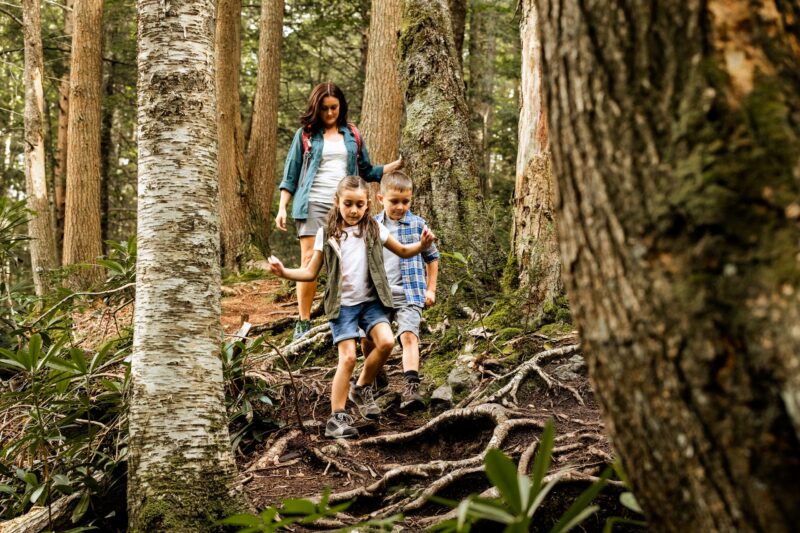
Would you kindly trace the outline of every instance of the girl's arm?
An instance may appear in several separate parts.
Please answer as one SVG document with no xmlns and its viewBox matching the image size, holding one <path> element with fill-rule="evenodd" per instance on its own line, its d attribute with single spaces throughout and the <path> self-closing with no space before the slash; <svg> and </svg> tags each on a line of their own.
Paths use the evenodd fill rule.
<svg viewBox="0 0 800 533">
<path fill-rule="evenodd" d="M 425 227 L 420 236 L 420 241 L 412 244 L 404 245 L 399 242 L 394 237 L 390 235 L 384 244 L 385 247 L 395 254 L 403 258 L 409 258 L 414 256 L 431 246 L 435 239 L 435 236 L 431 230 Z"/>
<path fill-rule="evenodd" d="M 315 250 L 310 261 L 305 267 L 293 269 L 286 269 L 278 258 L 274 256 L 268 257 L 269 268 L 272 273 L 280 277 L 295 281 L 312 281 L 316 279 L 321 269 L 323 262 L 323 256 L 322 252 Z"/>
</svg>

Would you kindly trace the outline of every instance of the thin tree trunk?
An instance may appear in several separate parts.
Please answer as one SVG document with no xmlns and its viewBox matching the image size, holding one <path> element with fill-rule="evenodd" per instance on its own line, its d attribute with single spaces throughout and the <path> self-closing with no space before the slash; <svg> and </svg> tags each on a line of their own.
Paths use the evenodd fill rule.
<svg viewBox="0 0 800 533">
<path fill-rule="evenodd" d="M 251 226 L 251 236 L 255 245 L 266 258 L 270 255 L 269 238 L 271 230 L 271 210 L 276 178 L 277 126 L 280 74 L 280 61 L 281 55 L 284 0 L 262 0 L 259 37 L 258 70 L 246 164 L 249 209 Z"/>
<path fill-rule="evenodd" d="M 512 251 L 526 314 L 536 320 L 542 316 L 544 306 L 562 293 L 561 266 L 554 214 L 553 181 L 540 61 L 541 47 L 537 25 L 537 15 L 533 0 L 523 0 L 521 8 L 520 32 L 522 47 L 521 91 L 519 125 L 519 140 L 516 167 L 512 235 Z"/>
<path fill-rule="evenodd" d="M 28 233 L 30 237 L 31 264 L 36 295 L 43 296 L 48 290 L 48 277 L 51 270 L 57 267 L 56 252 L 45 169 L 45 156 L 43 130 L 44 99 L 43 94 L 43 59 L 40 10 L 38 0 L 23 0 L 23 11 L 25 106 L 24 119 L 25 141 L 25 169 L 27 200 L 28 208 L 34 211 L 28 222 Z"/>
<path fill-rule="evenodd" d="M 800 520 L 797 483 L 800 475 L 800 286 L 798 244 L 800 240 L 800 80 L 800 49 L 796 23 L 800 14 L 797 3 L 768 1 L 652 2 L 572 2 L 540 0 L 541 28 L 553 162 L 558 182 L 557 213 L 564 273 L 574 314 L 580 326 L 591 378 L 613 442 L 653 531 L 795 531 Z"/>
<path fill-rule="evenodd" d="M 403 0 L 386 0 L 373 3 L 370 20 L 369 45 L 361 119 L 359 126 L 374 161 L 393 161 L 397 159 L 403 109 L 403 99 L 398 72 L 398 41 L 397 37 L 402 17 Z M 373 200 L 379 186 L 375 184 L 370 187 Z"/>
<path fill-rule="evenodd" d="M 468 101 L 473 115 L 471 128 L 477 149 L 482 193 L 487 197 L 491 189 L 489 141 L 493 118 L 493 94 L 495 71 L 497 11 L 493 7 L 493 0 L 472 0 L 470 14 L 469 67 Z"/>
<path fill-rule="evenodd" d="M 415 207 L 427 220 L 448 247 L 463 250 L 474 238 L 473 231 L 479 221 L 479 205 L 482 201 L 477 182 L 477 173 L 468 126 L 469 120 L 462 81 L 455 50 L 447 7 L 443 0 L 408 0 L 405 6 L 403 26 L 400 42 L 400 71 L 407 104 L 406 113 L 407 118 L 402 140 L 403 152 L 407 157 L 408 172 L 415 182 Z"/>
<path fill-rule="evenodd" d="M 56 151 L 56 162 L 54 174 L 54 212 L 55 210 L 57 256 L 60 260 L 63 255 L 64 221 L 65 215 L 66 181 L 68 138 L 69 106 L 70 76 L 68 60 L 68 66 L 59 84 L 59 92 L 58 105 L 59 109 Z M 66 0 L 64 11 L 64 33 L 65 39 L 71 41 L 73 32 L 72 13 L 74 0 Z"/>
<path fill-rule="evenodd" d="M 447 0 L 448 4 L 448 10 L 450 18 L 454 44 L 455 49 L 459 66 L 461 68 L 463 61 L 463 50 L 467 12 L 467 6 L 468 0 Z"/>
<path fill-rule="evenodd" d="M 104 244 L 109 238 L 110 175 L 111 162 L 115 157 L 116 149 L 112 141 L 112 134 L 115 110 L 107 106 L 102 112 L 101 131 L 101 188 L 100 192 L 101 206 L 101 240 Z M 114 94 L 114 65 L 113 61 L 109 64 L 104 86 L 104 94 L 107 102 Z M 111 39 L 114 35 L 113 32 L 109 32 Z"/>
<path fill-rule="evenodd" d="M 246 189 L 244 159 L 244 142 L 240 111 L 239 88 L 241 53 L 240 37 L 241 31 L 241 0 L 218 0 L 215 40 L 215 49 L 217 80 L 216 85 L 218 97 L 217 120 L 219 148 L 219 178 L 222 248 L 222 265 L 231 270 L 237 270 L 241 265 L 249 234 L 247 208 L 245 201 L 247 193 Z"/>
<path fill-rule="evenodd" d="M 128 489 L 129 527 L 131 531 L 208 531 L 222 514 L 235 512 L 242 491 L 235 484 L 235 466 L 230 446 L 219 353 L 220 341 L 220 288 L 215 77 L 213 56 L 214 6 L 213 0 L 173 0 L 166 12 L 161 0 L 139 0 L 138 107 L 138 177 L 139 181 L 137 282 L 133 354 L 131 365 L 130 446 Z"/>
<path fill-rule="evenodd" d="M 74 31 L 72 45 L 70 82 L 70 106 L 68 136 L 64 249 L 63 264 L 72 265 L 83 263 L 92 264 L 102 253 L 100 222 L 100 145 L 102 82 L 101 54 L 102 50 L 102 22 L 103 0 L 76 0 L 74 6 Z M 76 287 L 85 287 L 100 280 L 102 272 L 98 267 L 80 269 L 73 276 L 70 283 Z"/>
</svg>

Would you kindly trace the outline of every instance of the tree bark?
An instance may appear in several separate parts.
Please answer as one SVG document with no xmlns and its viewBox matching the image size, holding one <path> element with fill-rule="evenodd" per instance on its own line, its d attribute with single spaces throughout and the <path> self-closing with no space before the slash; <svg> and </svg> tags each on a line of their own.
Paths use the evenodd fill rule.
<svg viewBox="0 0 800 533">
<path fill-rule="evenodd" d="M 478 158 L 481 191 L 487 197 L 491 189 L 489 141 L 493 117 L 493 95 L 495 71 L 496 41 L 496 22 L 498 15 L 491 0 L 472 0 L 470 14 L 469 67 L 468 100 L 472 116 L 471 130 L 474 137 Z"/>
<path fill-rule="evenodd" d="M 278 107 L 284 0 L 263 0 L 261 6 L 258 60 L 258 70 L 246 164 L 249 209 L 251 226 L 251 236 L 255 245 L 266 258 L 270 255 L 269 239 L 271 228 L 271 210 L 276 178 L 276 163 Z"/>
<path fill-rule="evenodd" d="M 480 219 L 478 212 L 482 199 L 477 183 L 476 167 L 468 125 L 469 120 L 460 68 L 456 56 L 447 8 L 443 0 L 407 0 L 405 7 L 400 44 L 400 73 L 407 104 L 406 121 L 401 143 L 409 174 L 415 181 L 415 207 L 449 248 L 462 250 L 475 236 L 472 232 Z"/>
<path fill-rule="evenodd" d="M 463 48 L 465 32 L 467 9 L 467 4 L 468 0 L 447 0 L 455 49 L 459 66 L 461 68 L 463 61 Z"/>
<path fill-rule="evenodd" d="M 513 208 L 512 251 L 521 294 L 524 298 L 525 313 L 536 320 L 542 316 L 543 306 L 564 292 L 561 277 L 561 263 L 554 214 L 555 210 L 550 150 L 544 99 L 540 58 L 541 46 L 537 25 L 537 14 L 533 0 L 523 0 L 521 7 L 520 33 L 522 48 L 522 58 L 518 147 Z"/>
<path fill-rule="evenodd" d="M 23 0 L 24 75 L 25 83 L 25 103 L 24 120 L 25 142 L 25 167 L 27 207 L 35 212 L 28 219 L 28 233 L 30 237 L 31 264 L 36 295 L 41 297 L 48 291 L 48 279 L 50 271 L 57 267 L 56 250 L 45 169 L 45 155 L 43 129 L 44 102 L 42 81 L 44 75 L 40 9 L 38 0 Z"/>
<path fill-rule="evenodd" d="M 540 25 L 557 196 L 560 247 L 570 300 L 582 334 L 591 378 L 610 434 L 653 531 L 794 531 L 800 521 L 797 484 L 800 474 L 800 258 L 797 245 L 800 240 L 800 80 L 800 47 L 796 25 L 800 12 L 796 3 L 731 1 L 689 2 L 572 2 L 541 0 Z"/>
<path fill-rule="evenodd" d="M 216 73 L 216 86 L 218 97 L 217 119 L 219 150 L 219 192 L 220 196 L 222 265 L 231 270 L 238 270 L 243 260 L 249 234 L 246 199 L 247 194 L 245 178 L 244 155 L 244 142 L 240 111 L 239 88 L 241 57 L 240 35 L 241 31 L 241 0 L 218 0 L 215 41 Z"/>
<path fill-rule="evenodd" d="M 402 18 L 403 0 L 386 0 L 373 3 L 369 28 L 369 44 L 360 127 L 361 132 L 370 150 L 370 156 L 375 161 L 393 161 L 397 159 L 403 109 L 403 95 L 398 74 L 398 34 Z M 373 201 L 379 186 L 372 183 L 371 190 Z M 374 202 L 378 211 L 380 207 Z"/>
<path fill-rule="evenodd" d="M 73 13 L 74 28 L 71 59 L 67 161 L 67 175 L 63 264 L 72 265 L 83 263 L 92 264 L 102 253 L 100 222 L 100 185 L 101 181 L 100 142 L 102 87 L 102 22 L 103 0 L 75 0 Z M 86 287 L 100 280 L 102 275 L 101 269 L 93 267 L 74 272 L 70 282 L 75 287 Z"/>
<path fill-rule="evenodd" d="M 214 62 L 214 2 L 210 0 L 174 0 L 166 9 L 160 0 L 138 0 L 138 108 L 138 252 L 133 354 L 131 363 L 130 446 L 128 489 L 129 523 L 130 531 L 209 531 L 214 520 L 235 512 L 241 490 L 234 483 L 235 467 L 228 433 L 219 350 L 221 335 L 216 113 Z"/>
<path fill-rule="evenodd" d="M 56 151 L 56 163 L 54 173 L 54 205 L 56 230 L 56 246 L 58 261 L 63 255 L 63 247 L 65 208 L 68 135 L 70 78 L 68 61 L 67 68 L 59 84 L 59 92 L 58 105 L 59 109 Z M 66 0 L 64 11 L 64 37 L 71 42 L 73 32 L 72 13 L 74 4 L 74 0 Z"/>
</svg>

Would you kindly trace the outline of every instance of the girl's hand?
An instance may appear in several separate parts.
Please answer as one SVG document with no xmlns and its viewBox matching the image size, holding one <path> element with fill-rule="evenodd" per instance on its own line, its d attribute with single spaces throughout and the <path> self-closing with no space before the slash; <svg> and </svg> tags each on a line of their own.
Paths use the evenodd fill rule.
<svg viewBox="0 0 800 533">
<path fill-rule="evenodd" d="M 422 232 L 420 238 L 421 245 L 423 250 L 428 249 L 432 245 L 436 238 L 433 232 L 427 227 L 425 227 Z"/>
<path fill-rule="evenodd" d="M 284 277 L 284 267 L 282 263 L 278 258 L 274 256 L 270 256 L 268 259 L 268 263 L 269 269 L 275 275 L 280 277 Z"/>
<path fill-rule="evenodd" d="M 282 231 L 287 231 L 286 223 L 287 217 L 287 212 L 285 206 L 280 206 L 277 213 L 275 220 L 276 228 Z"/>
</svg>

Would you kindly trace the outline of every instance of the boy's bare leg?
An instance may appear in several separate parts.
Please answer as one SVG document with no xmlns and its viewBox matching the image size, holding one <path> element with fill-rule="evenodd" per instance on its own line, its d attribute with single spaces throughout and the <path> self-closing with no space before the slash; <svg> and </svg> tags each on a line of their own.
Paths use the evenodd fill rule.
<svg viewBox="0 0 800 533">
<path fill-rule="evenodd" d="M 332 382 L 331 399 L 331 408 L 332 412 L 345 409 L 347 399 L 350 386 L 350 381 L 356 362 L 356 346 L 355 339 L 348 339 L 339 342 L 337 346 L 339 356 L 337 369 Z"/>
<path fill-rule="evenodd" d="M 299 316 L 300 320 L 309 320 L 311 309 L 316 292 L 316 281 L 310 282 L 297 282 L 296 292 L 297 294 Z M 302 266 L 306 266 L 311 259 L 314 252 L 313 248 L 315 237 L 311 236 L 299 237 L 301 249 L 301 262 Z"/>
<path fill-rule="evenodd" d="M 365 362 L 361 373 L 357 382 L 358 385 L 372 384 L 380 369 L 385 363 L 389 356 L 394 345 L 394 339 L 392 333 L 391 326 L 387 323 L 382 322 L 374 326 L 369 333 L 374 347 L 371 351 L 366 352 Z"/>
<path fill-rule="evenodd" d="M 400 334 L 400 340 L 403 351 L 402 359 L 404 372 L 409 371 L 419 371 L 419 338 L 413 333 L 407 331 Z"/>
</svg>

